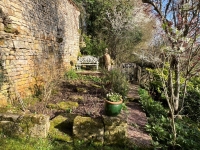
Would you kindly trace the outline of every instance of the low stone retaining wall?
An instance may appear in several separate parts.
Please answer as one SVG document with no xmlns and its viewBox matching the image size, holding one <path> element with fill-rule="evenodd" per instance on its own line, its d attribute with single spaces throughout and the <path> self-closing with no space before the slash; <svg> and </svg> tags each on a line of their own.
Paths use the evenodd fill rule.
<svg viewBox="0 0 200 150">
<path fill-rule="evenodd" d="M 46 138 L 48 134 L 49 128 L 50 127 L 49 116 L 44 115 L 28 114 L 23 115 L 15 114 L 3 113 L 5 114 L 0 114 L 0 132 L 1 132 L 6 135 L 13 136 L 26 136 L 35 137 Z"/>
<path fill-rule="evenodd" d="M 27 136 L 34 137 L 45 138 L 49 135 L 52 138 L 63 141 L 70 142 L 83 141 L 88 142 L 92 142 L 95 144 L 122 144 L 126 141 L 127 133 L 127 124 L 126 120 L 120 116 L 114 117 L 103 116 L 100 118 L 94 118 L 88 117 L 78 116 L 74 114 L 67 113 L 61 114 L 54 118 L 50 122 L 49 116 L 38 114 L 18 114 L 4 113 L 0 113 L 0 133 L 11 136 Z"/>
</svg>

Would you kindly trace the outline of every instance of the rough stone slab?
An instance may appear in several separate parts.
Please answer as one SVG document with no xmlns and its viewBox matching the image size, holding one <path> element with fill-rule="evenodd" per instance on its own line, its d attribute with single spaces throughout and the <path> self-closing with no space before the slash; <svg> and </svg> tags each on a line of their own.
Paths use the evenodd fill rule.
<svg viewBox="0 0 200 150">
<path fill-rule="evenodd" d="M 78 116 L 74 119 L 73 132 L 75 140 L 78 140 L 91 141 L 97 144 L 98 143 L 103 143 L 104 135 L 104 127 L 103 123 L 101 119 L 97 119 L 89 117 L 86 117 Z"/>
<path fill-rule="evenodd" d="M 105 128 L 104 143 L 105 144 L 116 144 L 120 145 L 125 143 L 126 142 L 127 134 L 127 123 L 126 118 L 120 117 L 122 116 L 113 117 L 103 116 L 103 120 Z"/>
</svg>

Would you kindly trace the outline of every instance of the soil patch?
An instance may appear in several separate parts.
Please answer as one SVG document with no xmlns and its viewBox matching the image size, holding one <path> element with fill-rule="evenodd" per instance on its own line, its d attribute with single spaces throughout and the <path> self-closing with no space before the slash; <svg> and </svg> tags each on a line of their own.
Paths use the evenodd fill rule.
<svg viewBox="0 0 200 150">
<path fill-rule="evenodd" d="M 50 99 L 48 102 L 42 102 L 36 103 L 35 105 L 28 107 L 29 111 L 36 113 L 41 113 L 49 115 L 52 120 L 55 116 L 56 116 L 62 113 L 68 113 L 77 114 L 81 116 L 87 116 L 96 118 L 100 117 L 105 114 L 104 113 L 104 102 L 105 94 L 103 89 L 100 84 L 96 83 L 93 81 L 76 80 L 74 81 L 64 81 L 61 83 L 59 88 L 55 90 L 54 94 Z M 128 128 L 128 137 L 131 141 L 138 145 L 140 145 L 147 146 L 151 144 L 151 138 L 145 131 L 145 126 L 147 122 L 147 118 L 140 105 L 138 102 L 134 101 L 135 97 L 138 100 L 139 96 L 137 92 L 139 86 L 136 84 L 130 84 L 130 90 L 128 95 L 131 99 L 132 101 L 126 103 L 127 109 L 122 111 L 122 113 L 124 113 L 128 114 L 127 116 Z M 57 104 L 55 103 L 64 102 L 62 101 L 68 102 L 66 101 L 71 101 L 78 102 L 79 106 L 75 109 L 70 110 L 59 110 L 48 108 L 46 107 L 48 103 Z"/>
</svg>

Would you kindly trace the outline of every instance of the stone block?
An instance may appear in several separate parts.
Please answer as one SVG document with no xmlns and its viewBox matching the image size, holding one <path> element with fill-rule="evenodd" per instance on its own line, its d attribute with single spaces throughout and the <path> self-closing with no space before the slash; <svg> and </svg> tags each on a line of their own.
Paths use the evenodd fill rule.
<svg viewBox="0 0 200 150">
<path fill-rule="evenodd" d="M 5 134 L 13 135 L 18 136 L 28 136 L 33 137 L 46 138 L 48 134 L 49 128 L 50 127 L 49 116 L 38 114 L 39 115 L 31 114 L 24 114 L 26 115 L 5 113 L 4 114 L 0 114 L 0 130 Z"/>
<path fill-rule="evenodd" d="M 26 114 L 28 115 L 21 116 L 20 115 L 21 119 L 19 118 L 17 122 L 18 125 L 22 135 L 30 135 L 28 136 L 33 137 L 46 138 L 47 137 L 50 125 L 49 118 L 50 117 L 45 115 L 39 114 L 38 115 L 32 114 Z M 19 131 L 18 133 L 20 133 Z"/>
<path fill-rule="evenodd" d="M 97 119 L 89 117 L 87 117 L 77 116 L 74 120 L 73 130 L 73 134 L 76 142 L 78 140 L 83 140 L 87 142 L 94 142 L 94 144 L 103 144 L 104 134 L 104 127 L 103 123 L 101 119 Z"/>
<path fill-rule="evenodd" d="M 13 40 L 14 46 L 14 47 L 18 49 L 22 48 L 26 48 L 25 42 L 23 41 Z"/>
<path fill-rule="evenodd" d="M 103 116 L 103 120 L 105 128 L 104 141 L 105 144 L 113 144 L 122 145 L 126 142 L 127 132 L 127 122 L 125 118 L 117 116 L 118 117 L 113 117 Z"/>
</svg>

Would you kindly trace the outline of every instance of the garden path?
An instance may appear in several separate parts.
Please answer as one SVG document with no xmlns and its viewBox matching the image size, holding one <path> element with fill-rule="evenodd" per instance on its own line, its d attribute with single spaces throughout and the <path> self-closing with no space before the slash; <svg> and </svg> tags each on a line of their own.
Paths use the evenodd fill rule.
<svg viewBox="0 0 200 150">
<path fill-rule="evenodd" d="M 145 132 L 145 126 L 147 123 L 147 119 L 146 115 L 141 106 L 139 102 L 138 104 L 139 95 L 138 93 L 139 85 L 136 84 L 138 83 L 133 83 L 135 84 L 130 84 L 129 88 L 130 88 L 127 98 L 131 101 L 126 104 L 128 111 L 127 124 L 128 122 L 128 137 L 130 140 L 131 141 L 138 145 L 143 146 L 150 146 L 151 144 L 151 140 L 152 140 L 150 135 L 147 135 L 149 134 Z"/>
</svg>

